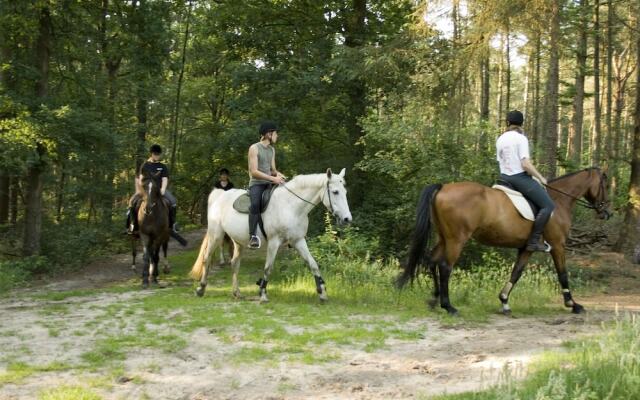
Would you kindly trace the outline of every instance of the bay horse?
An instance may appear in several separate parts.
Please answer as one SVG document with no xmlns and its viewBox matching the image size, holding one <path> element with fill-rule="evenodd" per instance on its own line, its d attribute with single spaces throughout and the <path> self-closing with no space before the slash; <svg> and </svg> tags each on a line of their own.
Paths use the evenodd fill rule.
<svg viewBox="0 0 640 400">
<path fill-rule="evenodd" d="M 509 294 L 521 276 L 526 264 L 532 253 L 524 249 L 534 223 L 521 217 L 505 193 L 474 182 L 462 182 L 447 184 L 432 184 L 423 189 L 417 208 L 416 226 L 404 271 L 397 279 L 396 284 L 400 288 L 416 277 L 424 260 L 432 223 L 436 226 L 437 242 L 426 260 L 434 282 L 433 299 L 429 302 L 432 309 L 440 299 L 440 306 L 454 316 L 458 311 L 450 304 L 448 288 L 450 275 L 466 241 L 472 238 L 485 245 L 518 249 L 518 255 L 509 280 L 505 285 L 499 295 L 504 315 L 510 315 Z M 565 243 L 570 230 L 572 210 L 577 203 L 595 210 L 600 219 L 609 219 L 610 213 L 607 209 L 609 202 L 605 174 L 598 168 L 592 167 L 550 180 L 547 186 L 548 192 L 557 207 L 545 228 L 543 237 L 551 246 L 551 252 L 566 307 L 570 307 L 573 313 L 583 313 L 585 308 L 572 299 L 565 262 Z"/>
<path fill-rule="evenodd" d="M 149 278 L 151 275 L 151 282 L 157 284 L 159 257 L 159 252 L 161 247 L 168 242 L 170 234 L 169 223 L 169 211 L 168 206 L 161 193 L 160 186 L 157 182 L 157 177 L 146 174 L 142 178 L 142 200 L 138 212 L 138 217 L 139 233 L 143 247 L 142 288 L 148 288 L 149 284 Z"/>
<path fill-rule="evenodd" d="M 136 262 L 138 245 L 138 241 L 140 237 L 138 233 L 130 234 L 131 238 L 132 261 L 131 268 L 133 272 L 136 272 Z M 168 247 L 168 242 L 164 242 L 161 247 L 163 255 L 162 263 L 163 265 L 163 273 L 170 274 L 171 268 L 167 255 Z"/>
<path fill-rule="evenodd" d="M 265 237 L 259 228 L 257 232 L 263 243 L 267 243 L 267 252 L 263 277 L 256 283 L 259 287 L 260 302 L 268 302 L 267 289 L 268 279 L 274 264 L 274 260 L 281 245 L 287 243 L 293 246 L 307 263 L 315 279 L 317 292 L 321 301 L 328 300 L 325 283 L 321 276 L 317 263 L 310 253 L 305 238 L 309 222 L 308 215 L 315 206 L 322 203 L 340 223 L 349 223 L 352 219 L 347 200 L 344 176 L 345 168 L 336 176 L 329 168 L 325 174 L 298 175 L 290 181 L 275 188 L 267 208 L 262 214 Z M 226 233 L 234 243 L 233 256 L 231 260 L 232 274 L 232 294 L 239 298 L 238 275 L 242 251 L 248 246 L 249 238 L 248 214 L 240 213 L 233 208 L 233 202 L 247 191 L 236 189 L 227 190 L 214 189 L 209 196 L 208 205 L 208 229 L 201 246 L 199 255 L 192 268 L 191 276 L 200 282 L 196 292 L 197 296 L 203 296 L 207 285 L 207 276 L 211 266 L 214 251 L 222 245 Z"/>
</svg>

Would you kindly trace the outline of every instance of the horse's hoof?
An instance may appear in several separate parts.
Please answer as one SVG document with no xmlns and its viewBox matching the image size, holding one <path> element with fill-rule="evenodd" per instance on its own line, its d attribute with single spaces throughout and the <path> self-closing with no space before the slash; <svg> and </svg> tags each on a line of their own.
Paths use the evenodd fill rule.
<svg viewBox="0 0 640 400">
<path fill-rule="evenodd" d="M 325 294 L 319 296 L 320 303 L 323 304 L 327 303 L 329 299 L 327 295 Z"/>
<path fill-rule="evenodd" d="M 582 306 L 576 303 L 575 302 L 572 308 L 572 313 L 577 314 L 582 314 L 586 313 L 586 309 Z"/>
<path fill-rule="evenodd" d="M 438 301 L 438 299 L 434 299 L 436 298 L 429 300 L 427 303 L 429 308 L 432 310 L 436 308 Z"/>
<path fill-rule="evenodd" d="M 131 269 L 133 272 L 136 272 L 136 265 L 134 264 L 132 264 Z"/>
<path fill-rule="evenodd" d="M 148 289 L 149 287 L 149 282 L 143 282 L 142 285 L 142 289 Z"/>
<path fill-rule="evenodd" d="M 508 310 L 503 309 L 502 312 L 503 315 L 507 317 L 512 317 L 512 311 L 510 309 Z"/>
<path fill-rule="evenodd" d="M 163 269 L 163 273 L 165 274 L 169 274 L 171 272 L 171 268 L 167 266 L 166 265 Z"/>
<path fill-rule="evenodd" d="M 203 297 L 204 293 L 205 293 L 205 289 L 201 286 L 196 289 L 196 295 L 199 297 Z"/>
<path fill-rule="evenodd" d="M 458 310 L 455 308 L 451 306 L 447 306 L 449 307 L 445 307 L 445 308 L 447 312 L 450 316 L 458 316 Z"/>
<path fill-rule="evenodd" d="M 269 303 L 269 299 L 266 297 L 260 297 L 260 304 L 264 304 Z"/>
<path fill-rule="evenodd" d="M 232 294 L 234 298 L 240 300 L 238 299 L 242 299 L 242 296 L 239 290 L 238 291 L 234 291 Z"/>
</svg>

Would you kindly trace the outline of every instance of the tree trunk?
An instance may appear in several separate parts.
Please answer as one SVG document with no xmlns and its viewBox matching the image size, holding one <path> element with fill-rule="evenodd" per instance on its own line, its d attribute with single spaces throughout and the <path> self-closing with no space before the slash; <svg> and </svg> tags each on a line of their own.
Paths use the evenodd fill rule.
<svg viewBox="0 0 640 400">
<path fill-rule="evenodd" d="M 186 54 L 189 37 L 190 19 L 192 7 L 192 3 L 189 2 L 186 19 L 185 34 L 182 49 L 181 66 L 177 84 L 175 104 L 174 107 L 174 117 L 172 123 L 171 135 L 172 139 L 172 145 L 170 161 L 170 172 L 174 174 L 175 166 L 178 133 L 178 126 L 180 107 L 180 100 L 186 61 Z"/>
<path fill-rule="evenodd" d="M 504 121 L 505 115 L 503 111 L 503 101 L 504 79 L 504 34 L 501 33 L 500 38 L 500 56 L 498 66 L 497 88 L 497 92 L 496 103 L 497 107 L 496 124 L 501 127 L 504 125 Z"/>
<path fill-rule="evenodd" d="M 575 80 L 575 89 L 576 93 L 574 98 L 573 105 L 572 127 L 568 141 L 568 153 L 567 157 L 576 169 L 581 165 L 583 125 L 583 118 L 586 67 L 587 59 L 587 33 L 588 27 L 587 18 L 589 5 L 587 0 L 580 0 L 580 28 L 579 41 L 576 56 L 576 62 L 577 68 Z"/>
<path fill-rule="evenodd" d="M 145 160 L 146 150 L 147 119 L 148 102 L 145 84 L 141 83 L 138 89 L 138 96 L 136 105 L 137 111 L 137 143 L 136 166 L 136 176 Z"/>
<path fill-rule="evenodd" d="M 511 98 L 511 80 L 510 45 L 510 22 L 507 16 L 506 31 L 506 50 L 505 54 L 506 62 L 505 81 L 506 81 L 505 104 L 505 109 L 504 107 L 505 114 L 510 110 Z"/>
<path fill-rule="evenodd" d="M 596 1 L 594 16 L 594 89 L 594 123 L 593 132 L 591 140 L 591 163 L 596 166 L 600 164 L 601 156 L 601 116 L 600 93 L 600 23 L 599 0 Z"/>
<path fill-rule="evenodd" d="M 23 255 L 28 256 L 40 254 L 41 239 L 42 205 L 43 175 L 45 171 L 45 164 L 43 160 L 46 152 L 43 143 L 37 143 L 36 160 L 27 170 L 26 185 L 25 226 L 23 241 Z M 51 22 L 48 6 L 46 2 L 39 14 L 39 32 L 36 44 L 35 68 L 39 75 L 36 81 L 35 94 L 40 103 L 45 103 L 48 92 L 49 58 L 50 54 Z"/>
<path fill-rule="evenodd" d="M 619 238 L 614 248 L 617 251 L 622 251 L 629 255 L 640 249 L 640 143 L 640 85 L 636 85 L 636 93 L 634 119 L 633 140 L 631 167 L 631 173 L 628 194 L 628 198 L 624 222 L 621 228 Z M 640 64 L 640 32 L 640 18 L 636 17 L 636 59 L 639 66 Z M 640 82 L 640 68 L 636 68 L 636 82 Z"/>
<path fill-rule="evenodd" d="M 490 116 L 489 101 L 490 103 L 490 52 L 488 46 L 487 46 L 486 50 L 481 62 L 481 97 L 480 118 L 484 121 L 488 121 Z"/>
<path fill-rule="evenodd" d="M 9 175 L 5 172 L 0 172 L 0 224 L 6 224 L 8 220 L 9 212 L 9 208 L 10 194 L 9 196 L 10 179 Z"/>
<path fill-rule="evenodd" d="M 613 158 L 613 142 L 612 109 L 612 96 L 613 90 L 612 86 L 613 82 L 613 51 L 614 47 L 613 20 L 613 13 L 614 7 L 611 0 L 608 0 L 607 5 L 607 35 L 606 58 L 606 82 L 607 86 L 606 97 L 606 116 L 605 123 L 606 127 L 605 148 L 606 161 L 604 166 L 610 166 Z"/>
<path fill-rule="evenodd" d="M 532 155 L 534 160 L 538 161 L 537 154 L 539 152 L 535 151 L 539 146 L 540 136 L 540 88 L 541 66 L 541 38 L 539 32 L 536 36 L 535 57 L 535 69 L 533 102 L 534 102 L 532 138 L 532 142 L 531 144 L 533 153 Z"/>
<path fill-rule="evenodd" d="M 17 222 L 18 212 L 18 200 L 20 189 L 19 178 L 15 177 L 11 177 L 10 188 L 10 223 L 15 226 Z"/>
<path fill-rule="evenodd" d="M 545 110 L 544 148 L 545 152 L 543 159 L 544 169 L 547 176 L 554 177 L 556 173 L 556 167 L 558 132 L 558 98 L 559 76 L 559 50 L 560 28 L 560 7 L 559 0 L 553 0 L 551 7 L 551 19 L 549 49 L 549 58 L 546 93 Z"/>
</svg>

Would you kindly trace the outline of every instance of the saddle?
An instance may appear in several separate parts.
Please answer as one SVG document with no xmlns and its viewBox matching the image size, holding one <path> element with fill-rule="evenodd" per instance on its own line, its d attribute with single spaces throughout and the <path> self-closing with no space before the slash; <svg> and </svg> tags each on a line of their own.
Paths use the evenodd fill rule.
<svg viewBox="0 0 640 400">
<path fill-rule="evenodd" d="M 495 185 L 491 188 L 503 191 L 509 198 L 521 216 L 527 220 L 534 221 L 538 211 L 538 207 L 530 201 L 519 192 L 512 187 L 508 182 L 498 179 Z"/>
<path fill-rule="evenodd" d="M 249 214 L 250 206 L 250 198 L 247 190 L 236 199 L 233 204 L 233 208 L 237 211 L 244 214 Z M 262 193 L 262 208 L 260 212 L 263 213 L 267 208 L 269 204 L 271 196 L 273 192 L 277 185 L 271 185 Z"/>
</svg>

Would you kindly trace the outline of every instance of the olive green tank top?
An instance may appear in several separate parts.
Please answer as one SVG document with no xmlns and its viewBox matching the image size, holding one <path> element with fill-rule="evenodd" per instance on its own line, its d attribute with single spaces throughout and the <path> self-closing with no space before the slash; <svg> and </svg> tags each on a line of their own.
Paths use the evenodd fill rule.
<svg viewBox="0 0 640 400">
<path fill-rule="evenodd" d="M 274 157 L 274 148 L 270 145 L 266 147 L 259 142 L 253 145 L 258 149 L 258 164 L 257 169 L 262 172 L 270 176 L 271 176 L 271 164 Z M 270 183 L 270 181 L 255 178 L 250 175 L 250 180 L 249 185 L 250 187 L 256 184 Z"/>
</svg>

